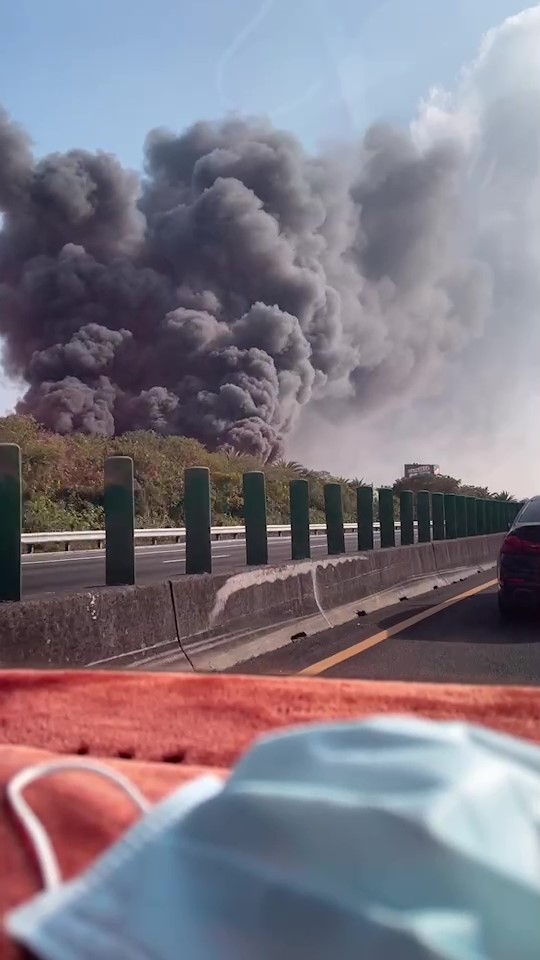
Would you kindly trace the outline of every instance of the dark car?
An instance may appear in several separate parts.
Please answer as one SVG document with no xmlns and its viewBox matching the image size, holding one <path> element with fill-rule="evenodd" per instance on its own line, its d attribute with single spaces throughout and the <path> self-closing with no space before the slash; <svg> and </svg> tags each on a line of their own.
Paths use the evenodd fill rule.
<svg viewBox="0 0 540 960">
<path fill-rule="evenodd" d="M 503 617 L 509 617 L 518 610 L 540 608 L 540 496 L 534 496 L 526 502 L 514 520 L 502 544 L 498 561 L 498 581 L 499 585 L 498 596 L 499 609 Z"/>
</svg>

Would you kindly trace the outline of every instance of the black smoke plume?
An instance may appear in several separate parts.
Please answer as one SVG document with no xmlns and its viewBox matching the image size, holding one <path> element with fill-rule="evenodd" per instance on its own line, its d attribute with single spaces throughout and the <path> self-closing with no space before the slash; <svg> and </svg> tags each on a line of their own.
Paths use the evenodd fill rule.
<svg viewBox="0 0 540 960">
<path fill-rule="evenodd" d="M 431 386 L 445 360 L 481 332 L 489 299 L 489 274 L 468 255 L 462 203 L 465 162 L 459 147 L 449 138 L 421 148 L 409 133 L 381 126 L 370 129 L 358 146 L 335 155 L 309 156 L 292 136 L 262 121 L 229 119 L 218 123 L 199 123 L 180 135 L 157 129 L 146 138 L 144 179 L 124 169 L 113 155 L 75 150 L 35 160 L 26 133 L 0 112 L 0 333 L 5 339 L 5 369 L 29 385 L 18 407 L 60 434 L 75 431 L 107 435 L 140 428 L 195 437 L 211 448 L 227 446 L 267 458 L 277 455 L 306 404 L 344 404 L 361 415 L 392 397 L 408 397 Z"/>
</svg>

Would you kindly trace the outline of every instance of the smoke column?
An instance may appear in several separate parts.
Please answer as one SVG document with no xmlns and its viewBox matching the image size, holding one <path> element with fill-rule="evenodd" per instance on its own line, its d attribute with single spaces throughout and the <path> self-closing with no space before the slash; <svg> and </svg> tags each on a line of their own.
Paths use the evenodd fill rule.
<svg viewBox="0 0 540 960">
<path fill-rule="evenodd" d="M 319 156 L 308 156 L 293 136 L 257 119 L 199 123 L 179 134 L 159 129 L 146 137 L 143 179 L 124 169 L 113 155 L 77 150 L 35 159 L 26 133 L 0 111 L 0 323 L 7 372 L 29 384 L 19 407 L 59 434 L 79 431 L 107 436 L 135 428 L 195 437 L 211 448 L 230 447 L 271 459 L 308 414 L 359 418 L 441 392 L 464 353 L 470 356 L 501 323 L 493 304 L 498 282 L 512 299 L 512 284 L 522 291 L 537 262 L 531 252 L 515 266 L 532 217 L 531 182 L 538 184 L 539 86 L 525 69 L 514 90 L 488 104 L 489 78 L 509 45 L 522 56 L 524 43 L 540 36 L 538 7 L 506 23 L 485 46 L 474 71 L 464 80 L 459 102 L 449 104 L 433 96 L 409 130 L 372 126 L 359 144 Z M 524 135 L 525 112 L 536 136 Z M 499 132 L 504 119 L 508 138 Z"/>
<path fill-rule="evenodd" d="M 390 386 L 384 402 L 362 412 L 329 400 L 312 400 L 290 442 L 295 456 L 323 469 L 328 464 L 345 475 L 364 475 L 366 479 L 387 482 L 399 475 L 399 466 L 408 461 L 435 462 L 470 482 L 489 483 L 493 489 L 509 488 L 520 497 L 537 492 L 540 472 L 540 322 L 540 9 L 538 5 L 508 19 L 485 36 L 476 59 L 464 69 L 454 92 L 431 91 L 410 130 L 418 149 L 433 149 L 438 142 L 460 144 L 463 162 L 460 190 L 462 229 L 469 253 L 484 268 L 490 299 L 481 301 L 481 311 L 469 304 L 469 317 L 477 317 L 478 327 L 462 327 L 461 347 L 441 350 L 427 380 L 409 385 L 422 390 L 407 398 Z M 458 317 L 463 317 L 460 296 L 476 296 L 479 287 L 454 286 L 452 298 Z"/>
</svg>

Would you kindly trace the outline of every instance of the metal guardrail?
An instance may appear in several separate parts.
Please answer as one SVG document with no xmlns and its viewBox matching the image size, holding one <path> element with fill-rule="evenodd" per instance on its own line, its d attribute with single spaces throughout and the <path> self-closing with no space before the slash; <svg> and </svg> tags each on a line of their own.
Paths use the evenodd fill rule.
<svg viewBox="0 0 540 960">
<path fill-rule="evenodd" d="M 89 530 L 87 531 L 60 531 L 29 533 L 22 533 L 21 541 L 29 548 L 29 553 L 37 545 L 62 543 L 67 551 L 70 544 L 83 543 L 96 543 L 98 548 L 103 548 L 105 541 L 105 530 Z M 154 544 L 159 540 L 168 539 L 173 539 L 178 543 L 185 540 L 185 528 L 136 528 L 134 532 L 135 541 L 149 541 Z M 245 526 L 217 526 L 211 527 L 211 536 L 216 540 L 228 538 L 235 539 L 245 537 Z M 268 525 L 267 530 L 270 536 L 279 536 L 291 533 L 291 525 Z M 326 534 L 326 523 L 310 524 L 310 534 Z M 355 532 L 357 528 L 357 523 L 344 523 L 345 532 Z M 376 521 L 373 525 L 374 530 L 379 530 L 380 524 Z"/>
</svg>

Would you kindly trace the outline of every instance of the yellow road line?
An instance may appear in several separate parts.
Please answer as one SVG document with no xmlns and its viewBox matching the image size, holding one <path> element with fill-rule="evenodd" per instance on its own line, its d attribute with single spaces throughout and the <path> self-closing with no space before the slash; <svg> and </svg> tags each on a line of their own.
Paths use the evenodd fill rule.
<svg viewBox="0 0 540 960">
<path fill-rule="evenodd" d="M 378 632 L 371 636 L 349 647 L 311 665 L 299 672 L 300 675 L 318 675 L 341 663 L 358 655 L 378 644 L 428 618 L 446 609 L 495 585 L 498 581 L 494 579 L 462 593 L 396 624 L 389 628 Z"/>
</svg>

